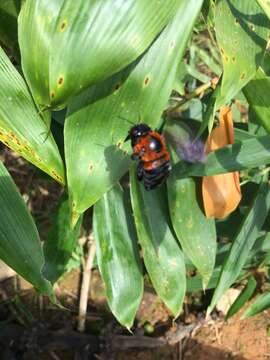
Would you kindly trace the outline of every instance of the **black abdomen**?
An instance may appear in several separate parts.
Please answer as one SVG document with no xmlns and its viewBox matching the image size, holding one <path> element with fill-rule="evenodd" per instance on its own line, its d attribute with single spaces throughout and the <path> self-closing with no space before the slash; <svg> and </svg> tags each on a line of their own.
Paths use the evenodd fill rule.
<svg viewBox="0 0 270 360">
<path fill-rule="evenodd" d="M 143 181 L 146 190 L 151 190 L 155 188 L 161 184 L 169 174 L 171 169 L 171 164 L 169 160 L 165 160 L 161 165 L 150 170 L 146 170 L 144 167 L 144 163 L 141 161 L 139 162 L 137 170 L 137 177 L 139 181 Z"/>
</svg>

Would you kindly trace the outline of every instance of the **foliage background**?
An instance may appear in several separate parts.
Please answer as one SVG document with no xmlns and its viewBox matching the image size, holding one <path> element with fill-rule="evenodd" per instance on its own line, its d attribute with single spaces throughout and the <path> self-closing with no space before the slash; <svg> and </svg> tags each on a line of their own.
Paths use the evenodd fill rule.
<svg viewBox="0 0 270 360">
<path fill-rule="evenodd" d="M 264 292 L 244 314 L 249 316 L 269 307 L 268 280 L 269 247 L 268 235 L 269 190 L 268 177 L 270 155 L 269 148 L 269 57 L 267 46 L 269 35 L 269 2 L 261 0 L 221 0 L 119 1 L 86 2 L 30 0 L 22 1 L 4 0 L 0 5 L 0 38 L 2 46 L 0 53 L 0 140 L 64 187 L 66 194 L 61 201 L 56 219 L 43 248 L 33 219 L 3 163 L 0 169 L 0 257 L 41 292 L 55 301 L 53 285 L 68 268 L 69 259 L 75 250 L 84 212 L 93 206 L 93 228 L 97 249 L 97 263 L 106 286 L 108 303 L 117 320 L 129 329 L 132 325 L 143 293 L 143 281 L 147 273 L 156 292 L 175 317 L 180 314 L 186 292 L 215 288 L 208 312 L 212 311 L 222 294 L 235 283 L 241 282 L 247 285 L 233 308 L 241 307 L 254 293 L 254 271 L 264 271 L 266 281 Z M 163 125 L 173 159 L 173 171 L 166 185 L 149 193 L 136 181 L 130 159 L 130 145 L 123 142 L 131 125 L 125 119 L 136 123 L 141 119 L 153 128 Z M 198 190 L 201 177 L 226 173 L 241 170 L 242 201 L 238 209 L 224 220 L 205 219 Z M 182 144 L 197 136 L 203 141 L 214 126 L 219 109 L 227 103 L 233 111 L 235 126 L 235 143 L 210 153 L 204 162 L 188 162 L 176 155 L 170 133 Z M 130 170 L 130 185 L 121 178 Z M 215 87 L 212 81 L 217 76 L 219 80 Z"/>
</svg>

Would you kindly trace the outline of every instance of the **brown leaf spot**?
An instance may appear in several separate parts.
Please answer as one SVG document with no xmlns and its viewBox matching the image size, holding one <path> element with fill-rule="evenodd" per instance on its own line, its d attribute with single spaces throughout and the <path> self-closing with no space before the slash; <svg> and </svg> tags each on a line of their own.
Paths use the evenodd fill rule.
<svg viewBox="0 0 270 360">
<path fill-rule="evenodd" d="M 117 83 L 116 85 L 115 83 L 114 90 L 114 91 L 118 91 L 121 85 L 121 83 Z"/>
<path fill-rule="evenodd" d="M 58 82 L 58 85 L 62 85 L 64 81 L 64 79 L 61 75 L 61 78 L 60 76 L 57 82 Z"/>
<path fill-rule="evenodd" d="M 146 77 L 144 80 L 144 85 L 147 86 L 148 85 L 150 80 L 149 77 Z"/>
<path fill-rule="evenodd" d="M 234 57 L 232 57 L 232 62 L 235 62 L 236 58 Z"/>
<path fill-rule="evenodd" d="M 246 76 L 245 72 L 244 74 L 243 72 L 240 77 L 241 80 L 243 80 Z"/>
<path fill-rule="evenodd" d="M 51 98 L 53 99 L 55 96 L 55 92 L 53 90 L 51 93 Z"/>
<path fill-rule="evenodd" d="M 92 171 L 94 167 L 93 166 L 91 163 L 89 166 L 89 170 Z"/>
<path fill-rule="evenodd" d="M 59 30 L 64 31 L 64 29 L 65 29 L 67 25 L 67 21 L 65 20 L 61 23 L 60 28 L 61 29 Z"/>
</svg>

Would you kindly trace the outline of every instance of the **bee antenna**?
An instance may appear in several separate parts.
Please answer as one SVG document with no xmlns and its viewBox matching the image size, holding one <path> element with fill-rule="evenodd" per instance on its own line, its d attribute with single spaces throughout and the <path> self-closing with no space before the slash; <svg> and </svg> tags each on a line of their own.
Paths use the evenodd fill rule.
<svg viewBox="0 0 270 360">
<path fill-rule="evenodd" d="M 136 124 L 128 119 L 121 116 L 118 116 L 119 118 L 126 121 L 132 125 L 136 125 Z"/>
</svg>

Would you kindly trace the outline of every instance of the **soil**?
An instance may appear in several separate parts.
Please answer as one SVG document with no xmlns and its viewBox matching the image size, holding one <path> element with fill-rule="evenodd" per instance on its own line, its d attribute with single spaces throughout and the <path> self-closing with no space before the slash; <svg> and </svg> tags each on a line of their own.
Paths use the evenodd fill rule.
<svg viewBox="0 0 270 360">
<path fill-rule="evenodd" d="M 241 313 L 233 317 L 226 323 L 220 321 L 209 326 L 204 327 L 198 332 L 194 338 L 189 340 L 185 353 L 185 360 L 197 359 L 202 360 L 211 359 L 226 360 L 224 359 L 251 360 L 261 360 L 270 359 L 270 341 L 267 335 L 267 330 L 270 323 L 270 312 L 264 312 L 264 313 L 246 320 L 240 320 Z"/>
<path fill-rule="evenodd" d="M 241 313 L 233 317 L 226 322 L 219 317 L 204 324 L 200 314 L 189 314 L 174 322 L 170 314 L 151 289 L 145 289 L 145 294 L 137 315 L 136 323 L 130 334 L 117 323 L 112 316 L 106 304 L 103 285 L 97 270 L 93 270 L 93 276 L 91 290 L 89 294 L 86 330 L 84 334 L 78 333 L 76 329 L 78 309 L 78 292 L 80 284 L 80 272 L 78 268 L 63 277 L 56 291 L 65 307 L 59 308 L 51 304 L 45 299 L 37 295 L 30 285 L 21 279 L 16 282 L 14 276 L 0 283 L 0 319 L 1 323 L 0 344 L 0 359 L 75 359 L 150 360 L 162 359 L 175 360 L 223 360 L 227 359 L 244 360 L 264 360 L 270 358 L 270 339 L 267 335 L 270 324 L 270 311 L 266 311 L 259 315 L 245 320 L 240 320 Z"/>
</svg>

